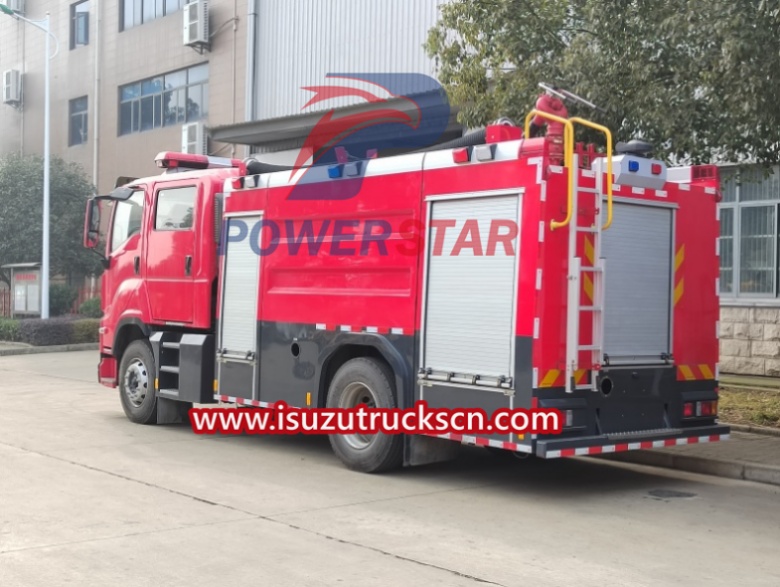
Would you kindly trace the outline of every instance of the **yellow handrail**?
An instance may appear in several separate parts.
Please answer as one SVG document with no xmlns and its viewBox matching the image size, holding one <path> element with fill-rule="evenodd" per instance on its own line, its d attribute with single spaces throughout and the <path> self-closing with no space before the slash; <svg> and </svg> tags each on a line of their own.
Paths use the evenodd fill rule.
<svg viewBox="0 0 780 587">
<path fill-rule="evenodd" d="M 564 220 L 560 222 L 552 220 L 550 226 L 552 231 L 556 228 L 566 226 L 571 220 L 573 209 L 573 198 L 576 168 L 575 170 L 572 164 L 573 158 L 573 146 L 574 134 L 573 125 L 570 120 L 537 110 L 532 110 L 526 115 L 524 137 L 529 137 L 530 131 L 530 122 L 533 117 L 538 116 L 563 124 L 565 129 L 564 138 L 564 165 L 569 169 L 568 196 L 567 214 Z"/>
<path fill-rule="evenodd" d="M 602 230 L 606 229 L 611 225 L 613 216 L 612 211 L 613 184 L 612 177 L 612 136 L 610 130 L 606 127 L 578 117 L 573 117 L 569 119 L 573 123 L 578 123 L 602 132 L 606 135 L 607 143 L 606 147 L 607 169 L 607 222 L 602 226 Z"/>
</svg>

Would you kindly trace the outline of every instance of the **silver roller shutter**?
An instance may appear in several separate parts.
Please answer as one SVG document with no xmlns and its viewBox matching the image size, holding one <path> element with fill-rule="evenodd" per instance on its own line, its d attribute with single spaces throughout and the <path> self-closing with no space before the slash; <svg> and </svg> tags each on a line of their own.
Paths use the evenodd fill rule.
<svg viewBox="0 0 780 587">
<path fill-rule="evenodd" d="M 672 241 L 672 210 L 667 208 L 621 203 L 614 203 L 612 226 L 602 234 L 602 255 L 606 261 L 605 277 L 604 350 L 612 363 L 660 361 L 660 355 L 670 351 L 670 328 Z"/>
<path fill-rule="evenodd" d="M 488 238 L 492 219 L 500 219 L 518 222 L 519 195 L 502 195 L 436 201 L 432 203 L 432 220 L 456 220 L 455 227 L 446 229 L 441 255 L 434 255 L 431 242 L 427 264 L 426 305 L 423 351 L 423 366 L 432 370 L 493 377 L 512 376 L 512 356 L 514 329 L 513 310 L 516 282 L 516 256 L 506 255 L 503 246 L 498 245 L 494 256 L 475 255 L 473 249 L 464 249 L 457 257 L 450 254 L 467 219 L 477 220 L 484 253 L 487 253 Z M 514 241 L 516 255 L 519 235 Z M 433 231 L 428 238 L 434 239 Z"/>
<path fill-rule="evenodd" d="M 257 309 L 259 289 L 259 274 L 260 258 L 251 246 L 250 237 L 255 226 L 261 220 L 260 216 L 229 219 L 227 229 L 229 235 L 239 235 L 238 223 L 243 223 L 247 226 L 246 238 L 231 242 L 226 242 L 225 255 L 225 267 L 223 281 L 221 323 L 221 338 L 220 347 L 230 355 L 244 356 L 249 352 L 255 353 L 257 344 Z"/>
</svg>

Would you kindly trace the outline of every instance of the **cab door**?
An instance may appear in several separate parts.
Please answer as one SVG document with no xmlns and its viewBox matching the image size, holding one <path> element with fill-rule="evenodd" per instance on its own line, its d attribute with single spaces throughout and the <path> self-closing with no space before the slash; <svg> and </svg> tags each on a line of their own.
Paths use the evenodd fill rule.
<svg viewBox="0 0 780 587">
<path fill-rule="evenodd" d="M 202 186 L 196 181 L 158 184 L 155 188 L 146 256 L 147 289 L 152 317 L 155 322 L 163 322 L 174 325 L 185 325 L 193 322 L 196 277 L 201 269 L 197 252 L 198 243 L 197 228 L 202 219 L 198 217 L 198 203 L 202 195 Z"/>
</svg>

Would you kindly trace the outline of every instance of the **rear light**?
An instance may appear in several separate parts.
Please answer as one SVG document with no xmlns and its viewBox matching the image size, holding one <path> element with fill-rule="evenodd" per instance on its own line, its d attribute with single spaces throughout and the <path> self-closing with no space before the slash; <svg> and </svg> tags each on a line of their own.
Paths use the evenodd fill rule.
<svg viewBox="0 0 780 587">
<path fill-rule="evenodd" d="M 662 172 L 662 165 L 658 163 L 655 163 L 651 164 L 651 173 L 654 175 L 660 175 Z"/>
<path fill-rule="evenodd" d="M 702 417 L 713 417 L 717 415 L 717 401 L 704 401 L 702 402 L 697 402 L 697 416 Z"/>
<path fill-rule="evenodd" d="M 683 405 L 683 418 L 706 417 L 716 417 L 718 413 L 717 400 L 706 400 L 708 401 L 686 402 Z"/>
</svg>

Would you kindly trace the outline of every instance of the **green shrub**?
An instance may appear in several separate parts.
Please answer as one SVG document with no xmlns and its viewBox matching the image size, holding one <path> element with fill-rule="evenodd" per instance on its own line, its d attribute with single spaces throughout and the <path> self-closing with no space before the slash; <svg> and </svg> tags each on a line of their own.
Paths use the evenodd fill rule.
<svg viewBox="0 0 780 587">
<path fill-rule="evenodd" d="M 15 342 L 20 341 L 19 323 L 17 320 L 5 319 L 0 318 L 0 340 L 4 341 Z"/>
<path fill-rule="evenodd" d="M 72 327 L 72 343 L 77 344 L 99 342 L 99 333 L 100 319 L 84 319 L 76 320 L 71 323 Z"/>
<path fill-rule="evenodd" d="M 80 305 L 78 313 L 83 316 L 90 318 L 101 318 L 103 315 L 101 308 L 101 301 L 99 297 L 87 300 Z"/>
<path fill-rule="evenodd" d="M 47 320 L 39 319 L 27 319 L 19 321 L 19 332 L 21 342 L 36 346 L 65 345 L 71 343 L 73 336 L 73 321 L 65 318 L 55 318 Z"/>
<path fill-rule="evenodd" d="M 56 284 L 49 287 L 49 308 L 51 316 L 61 316 L 70 312 L 72 307 L 78 296 L 78 290 L 65 285 Z"/>
</svg>

